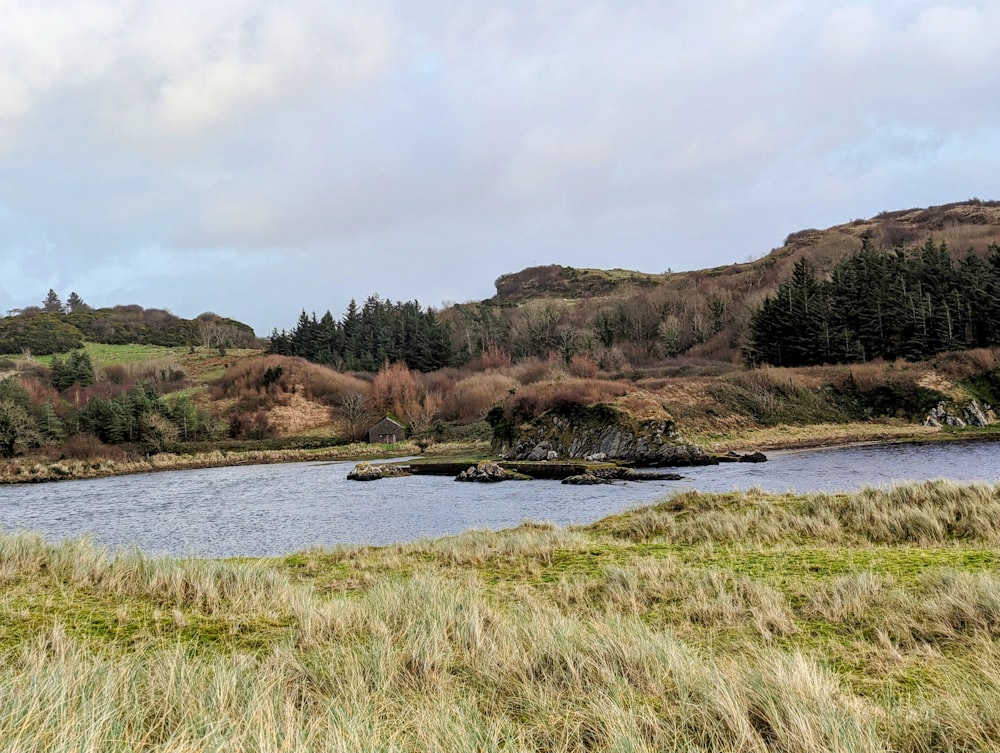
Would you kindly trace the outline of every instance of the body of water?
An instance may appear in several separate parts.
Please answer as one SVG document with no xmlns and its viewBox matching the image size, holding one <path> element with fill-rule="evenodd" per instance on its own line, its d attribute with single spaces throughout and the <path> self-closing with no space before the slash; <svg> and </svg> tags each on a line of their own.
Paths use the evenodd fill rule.
<svg viewBox="0 0 1000 753">
<path fill-rule="evenodd" d="M 526 520 L 550 521 L 560 525 L 581 524 L 640 505 L 653 503 L 678 490 L 727 491 L 757 487 L 772 492 L 858 489 L 863 486 L 933 478 L 994 482 L 1000 480 L 1000 442 L 966 442 L 919 445 L 882 445 L 772 454 L 766 464 L 733 464 L 679 469 L 684 481 L 633 482 L 602 486 L 572 486 L 553 481 L 506 482 L 501 484 L 463 484 L 444 477 L 419 476 L 362 483 L 345 480 L 354 463 L 308 463 L 249 466 L 155 473 L 102 479 L 0 487 L 0 528 L 7 530 L 31 529 L 56 539 L 87 534 L 108 547 L 137 546 L 147 553 L 215 557 L 280 555 L 315 546 L 330 547 L 339 544 L 383 544 L 458 533 L 471 529 L 499 529 L 515 526 Z"/>
</svg>

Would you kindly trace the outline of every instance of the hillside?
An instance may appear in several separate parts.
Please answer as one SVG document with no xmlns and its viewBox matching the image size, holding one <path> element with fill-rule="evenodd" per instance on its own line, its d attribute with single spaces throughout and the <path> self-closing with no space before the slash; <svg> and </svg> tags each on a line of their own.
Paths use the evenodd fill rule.
<svg viewBox="0 0 1000 753">
<path fill-rule="evenodd" d="M 929 239 L 946 244 L 954 258 L 964 256 L 969 249 L 983 256 L 991 244 L 1000 243 L 1000 202 L 971 200 L 942 206 L 893 211 L 822 230 L 806 229 L 789 234 L 782 246 L 753 261 L 700 270 L 653 274 L 623 270 L 579 269 L 554 265 L 530 268 L 498 278 L 495 297 L 484 301 L 457 305 L 439 314 L 451 326 L 457 346 L 472 354 L 502 348 L 517 358 L 557 351 L 563 354 L 585 353 L 603 367 L 646 366 L 655 361 L 680 355 L 701 359 L 737 361 L 750 316 L 792 271 L 796 262 L 807 257 L 822 276 L 867 239 L 876 249 L 916 248 Z"/>
</svg>

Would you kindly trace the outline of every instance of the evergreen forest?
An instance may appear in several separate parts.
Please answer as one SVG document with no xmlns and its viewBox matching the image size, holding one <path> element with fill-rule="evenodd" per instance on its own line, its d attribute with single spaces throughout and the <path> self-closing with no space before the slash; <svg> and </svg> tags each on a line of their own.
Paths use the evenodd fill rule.
<svg viewBox="0 0 1000 753">
<path fill-rule="evenodd" d="M 946 244 L 928 239 L 921 248 L 879 251 L 866 239 L 860 249 L 837 264 L 827 278 L 821 278 L 807 257 L 796 262 L 793 272 L 751 317 L 744 358 L 747 363 L 793 367 L 829 363 L 860 362 L 878 358 L 922 360 L 944 351 L 1000 345 L 1000 245 L 991 244 L 984 259 L 970 250 L 963 258 L 953 261 Z"/>
<path fill-rule="evenodd" d="M 301 357 L 313 362 L 332 366 L 340 370 L 377 371 L 385 361 L 403 362 L 410 368 L 426 372 L 452 365 L 452 351 L 450 334 L 430 308 L 422 308 L 417 301 L 391 302 L 373 294 L 359 307 L 352 298 L 342 319 L 337 321 L 328 310 L 319 320 L 314 313 L 310 316 L 303 311 L 291 332 L 272 332 L 268 352 L 272 354 Z"/>
</svg>

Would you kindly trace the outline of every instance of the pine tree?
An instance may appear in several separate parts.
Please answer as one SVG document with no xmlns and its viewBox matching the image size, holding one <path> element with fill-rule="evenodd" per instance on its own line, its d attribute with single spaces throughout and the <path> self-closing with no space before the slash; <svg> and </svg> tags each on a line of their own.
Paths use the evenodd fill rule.
<svg viewBox="0 0 1000 753">
<path fill-rule="evenodd" d="M 69 313 L 79 313 L 91 310 L 91 307 L 85 303 L 83 299 L 74 291 L 70 293 L 66 301 L 65 310 Z"/>
<path fill-rule="evenodd" d="M 42 304 L 43 309 L 48 312 L 59 313 L 63 312 L 63 305 L 58 295 L 53 289 L 49 289 L 48 293 Z"/>
</svg>

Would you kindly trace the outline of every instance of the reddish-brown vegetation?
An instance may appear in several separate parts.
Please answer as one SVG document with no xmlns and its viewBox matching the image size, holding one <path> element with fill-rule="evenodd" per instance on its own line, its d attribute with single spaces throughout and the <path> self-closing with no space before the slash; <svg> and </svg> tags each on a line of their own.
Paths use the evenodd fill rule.
<svg viewBox="0 0 1000 753">
<path fill-rule="evenodd" d="M 484 373 L 472 375 L 458 382 L 445 396 L 440 414 L 445 420 L 459 422 L 470 422 L 482 419 L 493 405 L 505 398 L 511 392 L 520 386 L 519 382 L 511 376 L 499 373 Z"/>
<path fill-rule="evenodd" d="M 518 388 L 505 402 L 505 408 L 511 415 L 523 420 L 529 420 L 558 405 L 573 404 L 585 405 L 614 399 L 625 395 L 634 387 L 625 381 L 571 378 L 562 380 L 535 383 Z"/>
</svg>

